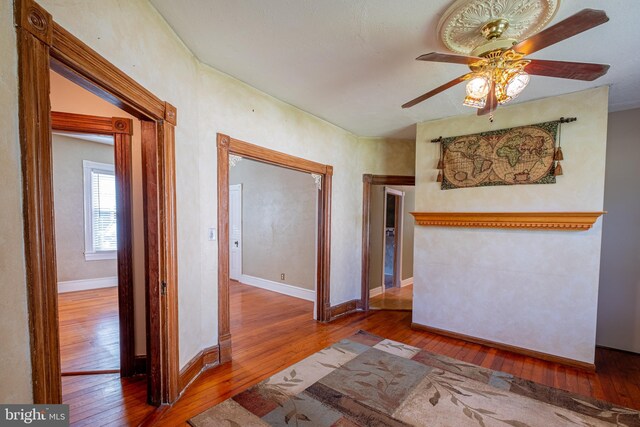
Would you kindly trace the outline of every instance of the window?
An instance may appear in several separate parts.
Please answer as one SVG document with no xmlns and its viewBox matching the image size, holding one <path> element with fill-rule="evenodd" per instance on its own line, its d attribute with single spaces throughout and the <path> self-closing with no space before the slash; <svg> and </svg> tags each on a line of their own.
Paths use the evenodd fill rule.
<svg viewBox="0 0 640 427">
<path fill-rule="evenodd" d="M 96 260 L 115 259 L 117 255 L 117 230 L 116 207 L 115 176 L 114 165 L 83 160 L 84 176 L 84 197 L 85 261 Z"/>
</svg>

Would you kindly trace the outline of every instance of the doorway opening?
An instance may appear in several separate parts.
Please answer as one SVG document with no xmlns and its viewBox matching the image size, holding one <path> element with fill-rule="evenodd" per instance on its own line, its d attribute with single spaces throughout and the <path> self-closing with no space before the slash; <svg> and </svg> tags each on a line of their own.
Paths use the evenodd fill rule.
<svg viewBox="0 0 640 427">
<path fill-rule="evenodd" d="M 50 77 L 53 176 L 60 352 L 63 400 L 68 394 L 71 375 L 120 374 L 123 378 L 146 372 L 146 351 L 144 247 L 144 226 L 142 192 L 141 125 L 139 120 L 58 74 L 52 71 Z"/>
<path fill-rule="evenodd" d="M 281 292 L 285 290 L 298 298 L 306 297 L 315 302 L 315 318 L 319 321 L 330 321 L 329 279 L 331 194 L 333 167 L 267 149 L 218 133 L 218 199 L 219 323 L 220 362 L 231 361 L 230 276 L 239 277 L 245 281 L 252 281 L 251 285 Z M 306 230 L 311 230 L 310 238 L 302 239 L 304 250 L 294 247 L 285 247 L 288 235 L 285 223 L 293 217 L 302 218 L 295 211 L 297 203 L 291 193 L 297 192 L 292 187 L 289 192 L 252 191 L 255 195 L 250 214 L 255 216 L 249 222 L 242 218 L 242 212 L 247 212 L 248 188 L 242 182 L 232 182 L 231 164 L 235 165 L 245 163 L 261 170 L 256 176 L 264 175 L 267 167 L 284 182 L 303 184 L 302 177 L 306 180 L 307 188 L 304 192 L 308 201 L 303 210 L 306 215 L 313 214 L 304 221 L 307 225 Z M 267 256 L 265 265 L 259 265 L 262 261 L 248 253 L 246 225 L 264 224 L 268 217 L 283 220 L 283 224 L 270 223 L 262 229 L 267 231 L 267 236 L 256 236 L 258 250 L 267 243 L 260 243 L 261 237 L 269 237 L 265 241 L 276 245 L 274 250 L 281 249 L 283 260 L 271 263 Z M 292 264 L 288 253 L 304 252 L 315 267 L 313 272 L 307 266 L 302 273 Z M 244 260 L 249 258 L 255 261 L 248 270 Z M 257 270 L 262 275 L 267 276 L 266 280 L 252 276 Z M 283 199 L 283 203 L 274 203 L 275 194 Z M 230 187 L 231 184 L 243 184 L 242 187 Z M 314 204 L 316 209 L 309 209 L 308 203 Z M 315 224 L 312 230 L 307 223 Z M 314 242 L 311 251 L 309 241 Z"/>
<path fill-rule="evenodd" d="M 118 304 L 118 288 L 119 282 L 117 260 L 117 205 L 116 201 L 113 136 L 104 137 L 98 134 L 58 132 L 54 130 L 52 137 L 57 267 L 61 372 L 62 376 L 120 372 L 120 328 Z M 63 380 L 63 402 L 65 391 Z"/>
<path fill-rule="evenodd" d="M 56 23 L 47 11 L 31 0 L 17 0 L 15 4 L 18 60 L 20 138 L 22 167 L 25 256 L 27 278 L 31 349 L 33 399 L 35 404 L 56 404 L 62 402 L 58 293 L 53 174 L 52 117 L 49 97 L 52 70 L 140 120 L 141 130 L 144 236 L 144 296 L 147 356 L 145 390 L 148 402 L 156 405 L 175 401 L 178 396 L 177 269 L 175 198 L 174 128 L 177 116 L 176 109 L 155 96 Z M 105 126 L 114 131 L 114 146 L 125 140 L 127 123 L 112 118 Z M 125 165 L 129 158 L 120 159 L 116 150 L 115 165 Z M 122 374 L 134 364 L 125 365 L 120 359 Z M 119 306 L 119 316 L 130 311 Z M 120 337 L 121 352 L 125 340 Z"/>
<path fill-rule="evenodd" d="M 229 258 L 231 332 L 237 340 L 243 340 L 242 335 L 235 335 L 234 331 L 251 331 L 256 346 L 260 345 L 260 337 L 268 338 L 271 326 L 266 313 L 279 312 L 282 318 L 300 322 L 315 318 L 316 288 L 317 210 L 319 187 L 311 174 L 238 156 L 231 159 L 229 174 Z M 247 304 L 250 299 L 256 303 Z"/>
<path fill-rule="evenodd" d="M 407 176 L 387 176 L 363 175 L 363 251 L 362 274 L 362 295 L 361 304 L 364 309 L 412 310 L 413 298 L 413 219 L 410 214 L 415 205 L 415 178 Z"/>
<path fill-rule="evenodd" d="M 383 221 L 384 225 L 383 244 L 383 285 L 381 291 L 384 292 L 388 289 L 401 286 L 402 261 L 403 224 L 403 214 L 404 192 L 396 189 L 385 187 L 384 192 L 384 196 Z"/>
</svg>

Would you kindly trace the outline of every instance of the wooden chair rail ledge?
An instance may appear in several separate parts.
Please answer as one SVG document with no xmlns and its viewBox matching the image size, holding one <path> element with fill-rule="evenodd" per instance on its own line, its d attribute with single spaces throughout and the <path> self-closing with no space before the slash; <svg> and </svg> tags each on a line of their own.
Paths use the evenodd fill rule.
<svg viewBox="0 0 640 427">
<path fill-rule="evenodd" d="M 478 212 L 411 212 L 415 219 L 416 225 L 425 226 L 458 227 L 520 229 L 540 229 L 574 231 L 589 230 L 598 218 L 607 212 L 600 211 L 598 212 Z"/>
</svg>

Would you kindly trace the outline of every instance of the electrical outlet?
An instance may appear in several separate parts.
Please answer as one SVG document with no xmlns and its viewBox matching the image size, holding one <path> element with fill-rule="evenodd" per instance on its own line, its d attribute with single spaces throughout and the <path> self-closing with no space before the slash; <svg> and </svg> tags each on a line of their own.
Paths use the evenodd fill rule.
<svg viewBox="0 0 640 427">
<path fill-rule="evenodd" d="M 211 241 L 215 241 L 216 239 L 216 229 L 214 228 L 209 228 L 208 231 L 208 240 Z"/>
<path fill-rule="evenodd" d="M 285 273 L 281 273 L 281 280 L 285 280 Z"/>
</svg>

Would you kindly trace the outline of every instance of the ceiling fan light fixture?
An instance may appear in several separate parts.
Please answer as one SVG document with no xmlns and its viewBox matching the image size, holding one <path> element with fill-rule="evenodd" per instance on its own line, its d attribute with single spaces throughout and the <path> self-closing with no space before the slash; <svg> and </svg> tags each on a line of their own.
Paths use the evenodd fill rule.
<svg viewBox="0 0 640 427">
<path fill-rule="evenodd" d="M 530 78 L 529 74 L 523 71 L 518 71 L 509 78 L 506 84 L 505 91 L 506 95 L 511 99 L 517 97 L 524 89 L 528 85 Z"/>
<path fill-rule="evenodd" d="M 463 105 L 480 109 L 485 107 L 487 98 L 486 95 L 484 97 L 480 98 L 475 98 L 468 95 L 467 95 L 463 101 Z"/>
<path fill-rule="evenodd" d="M 505 104 L 518 96 L 524 89 L 527 85 L 530 79 L 529 75 L 520 68 L 514 68 L 510 69 L 498 69 L 494 70 L 494 78 L 496 82 L 496 98 L 499 104 Z"/>
<path fill-rule="evenodd" d="M 470 97 L 476 99 L 484 98 L 489 93 L 490 87 L 490 80 L 487 76 L 483 75 L 476 75 L 475 77 L 471 78 L 468 82 L 466 86 L 466 91 L 467 97 Z"/>
</svg>

